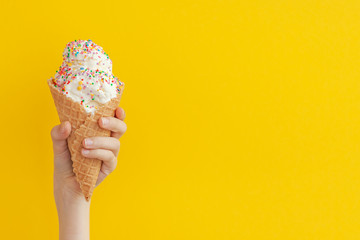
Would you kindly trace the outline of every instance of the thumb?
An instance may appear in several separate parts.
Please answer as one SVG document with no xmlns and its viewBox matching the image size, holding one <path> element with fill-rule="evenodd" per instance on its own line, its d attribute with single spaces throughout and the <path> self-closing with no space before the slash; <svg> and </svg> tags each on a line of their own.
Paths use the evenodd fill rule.
<svg viewBox="0 0 360 240">
<path fill-rule="evenodd" d="M 53 128 L 51 131 L 51 135 L 53 143 L 53 146 L 54 156 L 60 155 L 61 154 L 68 150 L 67 143 L 66 139 L 69 137 L 71 130 L 71 124 L 67 121 L 62 123 L 61 124 L 54 127 Z"/>
</svg>

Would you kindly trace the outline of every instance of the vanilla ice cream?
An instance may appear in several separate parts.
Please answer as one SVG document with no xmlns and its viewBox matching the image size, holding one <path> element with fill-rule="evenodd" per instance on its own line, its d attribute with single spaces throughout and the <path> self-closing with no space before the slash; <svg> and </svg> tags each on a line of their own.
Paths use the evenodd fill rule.
<svg viewBox="0 0 360 240">
<path fill-rule="evenodd" d="M 52 81 L 56 88 L 72 100 L 81 104 L 88 113 L 93 113 L 102 105 L 108 102 L 119 94 L 124 85 L 124 84 L 115 77 L 112 73 L 112 62 L 109 57 L 102 48 L 90 40 L 75 40 L 75 41 L 68 43 L 63 53 L 63 62 Z"/>
</svg>

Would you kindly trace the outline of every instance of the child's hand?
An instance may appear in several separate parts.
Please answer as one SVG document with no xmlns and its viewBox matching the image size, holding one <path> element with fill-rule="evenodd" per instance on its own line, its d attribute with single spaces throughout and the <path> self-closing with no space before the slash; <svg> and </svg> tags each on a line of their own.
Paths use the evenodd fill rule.
<svg viewBox="0 0 360 240">
<path fill-rule="evenodd" d="M 125 133 L 127 127 L 123 121 L 125 117 L 125 111 L 120 107 L 115 110 L 115 117 L 104 117 L 99 119 L 99 127 L 113 131 L 112 132 L 110 137 L 93 137 L 85 139 L 84 138 L 82 154 L 88 158 L 95 158 L 103 161 L 96 185 L 96 186 L 100 183 L 116 168 L 117 162 L 117 156 L 119 152 L 120 146 L 119 138 Z M 65 197 L 66 200 L 79 199 L 85 199 L 82 193 L 79 185 L 76 180 L 75 174 L 73 173 L 72 164 L 69 151 L 66 140 L 71 132 L 71 126 L 69 122 L 63 122 L 63 123 L 54 127 L 51 132 L 52 142 L 53 140 L 54 162 L 54 193 L 56 202 L 63 201 Z"/>
</svg>

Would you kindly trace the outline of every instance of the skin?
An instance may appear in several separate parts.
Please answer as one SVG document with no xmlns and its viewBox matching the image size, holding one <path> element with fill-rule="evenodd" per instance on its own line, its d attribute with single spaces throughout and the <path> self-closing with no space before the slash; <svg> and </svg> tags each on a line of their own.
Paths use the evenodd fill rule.
<svg viewBox="0 0 360 240">
<path fill-rule="evenodd" d="M 89 240 L 89 213 L 91 201 L 87 202 L 82 194 L 81 190 L 72 169 L 72 163 L 69 150 L 67 146 L 67 139 L 71 131 L 71 125 L 68 121 L 54 127 L 51 131 L 51 135 L 53 143 L 54 161 L 54 195 L 58 213 L 59 225 L 59 240 Z M 111 131 L 111 137 L 95 137 L 84 139 L 82 143 L 83 146 L 82 153 L 86 158 L 95 158 L 102 161 L 102 166 L 97 181 L 96 186 L 98 186 L 111 172 L 115 170 L 117 163 L 117 158 L 120 148 L 120 143 L 118 139 L 126 132 L 127 127 L 124 121 L 125 117 L 125 113 L 123 109 L 119 107 L 115 111 L 115 117 L 106 117 L 99 119 L 99 125 L 100 127 Z"/>
</svg>

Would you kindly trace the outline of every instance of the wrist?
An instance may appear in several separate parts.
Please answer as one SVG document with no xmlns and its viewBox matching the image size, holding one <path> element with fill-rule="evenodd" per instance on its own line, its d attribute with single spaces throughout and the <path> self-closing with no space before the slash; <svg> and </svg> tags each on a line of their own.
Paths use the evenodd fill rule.
<svg viewBox="0 0 360 240">
<path fill-rule="evenodd" d="M 54 180 L 53 184 L 54 190 L 54 196 L 56 203 L 57 206 L 63 204 L 61 203 L 86 204 L 90 202 L 87 202 L 80 188 L 79 184 L 76 180 L 75 177 L 67 177 L 62 175 L 64 174 L 58 174 L 54 173 Z"/>
<path fill-rule="evenodd" d="M 85 197 L 66 191 L 55 191 L 54 193 L 55 203 L 59 213 L 60 209 L 62 212 L 67 211 L 69 211 L 69 208 L 75 208 L 75 207 L 89 210 L 91 201 L 86 201 Z"/>
<path fill-rule="evenodd" d="M 89 217 L 90 203 L 85 201 L 86 202 L 81 202 L 65 199 L 61 203 L 57 205 L 59 224 L 59 240 L 89 240 Z"/>
<path fill-rule="evenodd" d="M 85 197 L 79 191 L 75 190 L 67 185 L 61 178 L 61 181 L 57 181 L 54 177 L 54 195 L 58 214 L 59 224 L 59 232 L 60 240 L 66 240 L 70 239 L 85 240 L 89 239 L 89 221 L 90 201 L 86 201 Z"/>
</svg>

